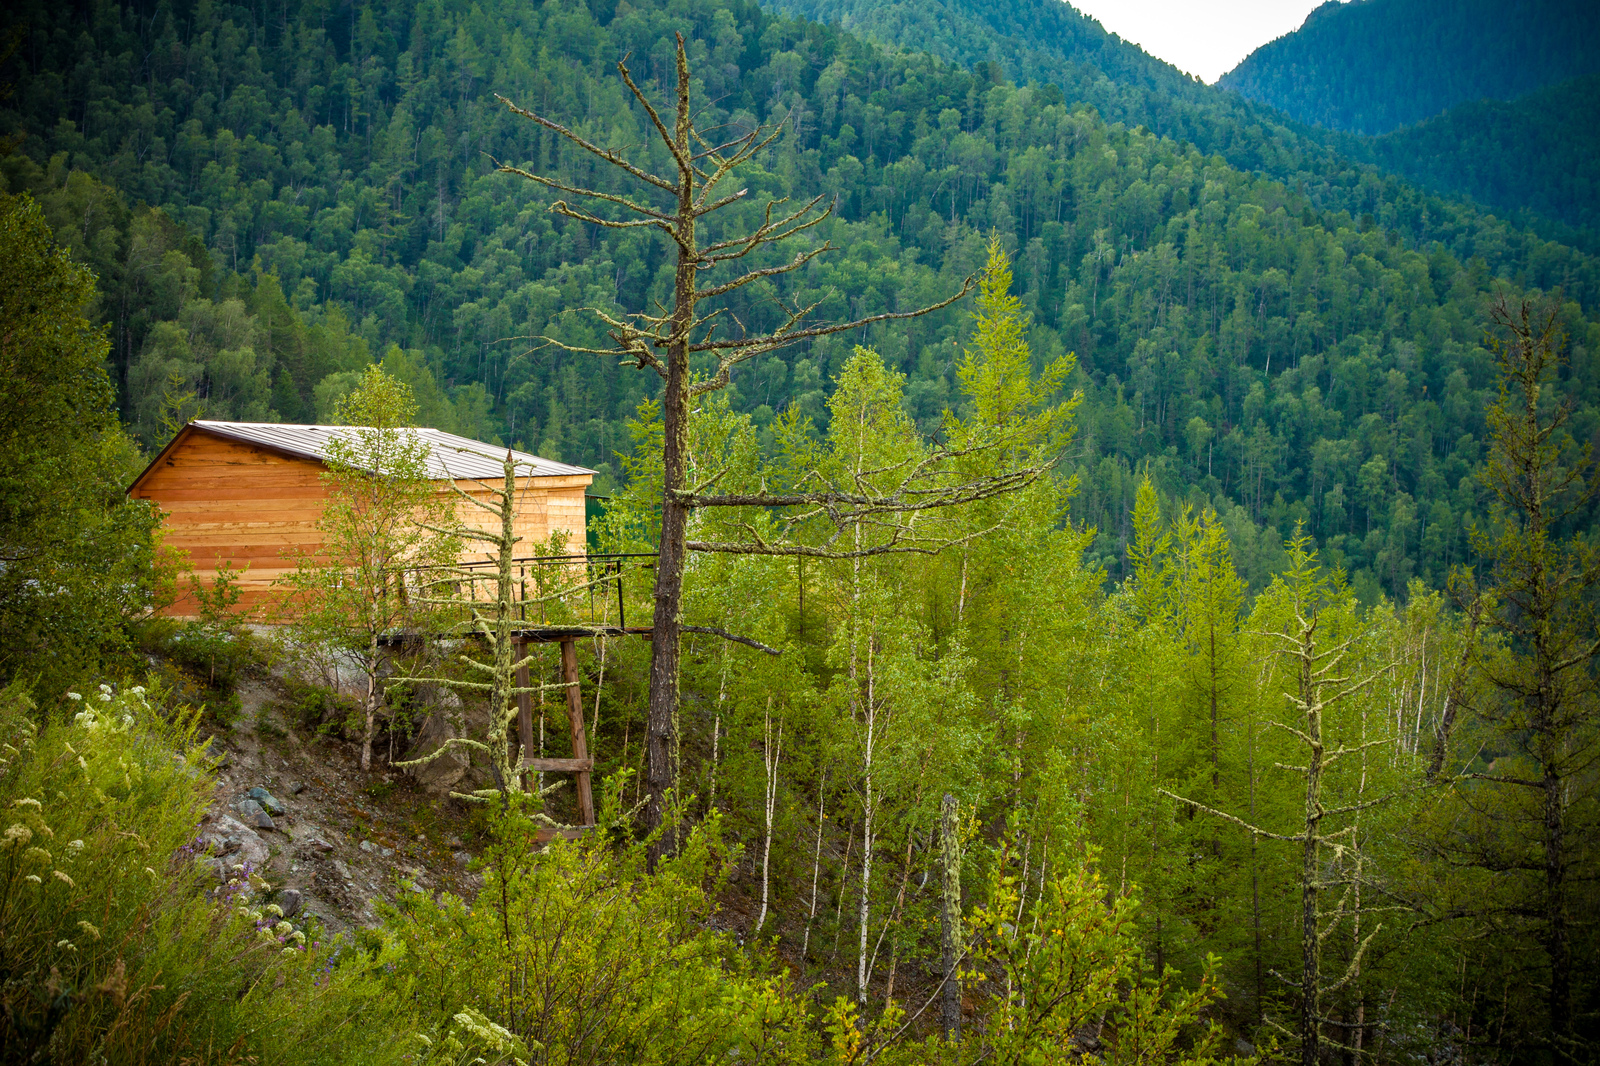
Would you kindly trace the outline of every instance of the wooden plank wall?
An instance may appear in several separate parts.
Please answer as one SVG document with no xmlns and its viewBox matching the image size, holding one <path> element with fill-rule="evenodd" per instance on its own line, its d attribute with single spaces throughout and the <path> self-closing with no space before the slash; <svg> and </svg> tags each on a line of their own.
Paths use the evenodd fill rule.
<svg viewBox="0 0 1600 1066">
<path fill-rule="evenodd" d="M 167 514 L 163 521 L 166 544 L 186 554 L 196 576 L 209 587 L 220 566 L 249 567 L 238 581 L 243 593 L 238 607 L 257 621 L 268 621 L 284 595 L 271 584 L 294 569 L 294 557 L 301 552 L 317 553 L 323 542 L 317 526 L 327 499 L 322 464 L 192 430 L 138 486 L 134 495 L 155 501 Z M 516 550 L 519 556 L 536 554 L 555 528 L 568 533 L 568 552 L 583 553 L 585 525 L 584 494 L 590 475 L 519 479 L 519 512 L 513 527 L 523 539 Z M 459 500 L 442 484 L 439 493 L 454 497 L 461 522 L 485 529 L 498 525 L 488 512 Z M 164 613 L 177 617 L 195 617 L 198 606 L 187 591 Z M 485 498 L 490 490 L 475 481 L 457 481 L 461 490 Z M 484 558 L 481 545 L 467 545 L 468 558 Z"/>
<path fill-rule="evenodd" d="M 514 522 L 514 531 L 522 540 L 515 551 L 519 557 L 540 554 L 552 531 L 561 530 L 567 534 L 567 554 L 584 553 L 585 518 L 584 491 L 592 479 L 588 474 L 583 476 L 518 478 L 518 512 Z M 497 533 L 496 520 L 488 511 L 458 499 L 456 513 L 459 521 L 469 526 Z M 461 479 L 455 485 L 476 498 L 489 500 L 491 493 L 482 483 Z M 466 544 L 469 559 L 483 560 L 491 557 L 484 552 L 485 544 Z"/>
<path fill-rule="evenodd" d="M 263 609 L 279 603 L 281 596 L 270 588 L 272 582 L 295 567 L 291 557 L 297 551 L 316 552 L 323 541 L 317 526 L 327 499 L 320 463 L 283 455 L 193 430 L 137 488 L 135 496 L 155 501 L 166 513 L 163 523 L 166 544 L 185 553 L 199 580 L 210 586 L 220 566 L 249 567 L 238 581 L 243 593 L 238 608 L 260 619 Z M 179 617 L 194 617 L 197 606 L 187 590 L 165 613 Z"/>
</svg>

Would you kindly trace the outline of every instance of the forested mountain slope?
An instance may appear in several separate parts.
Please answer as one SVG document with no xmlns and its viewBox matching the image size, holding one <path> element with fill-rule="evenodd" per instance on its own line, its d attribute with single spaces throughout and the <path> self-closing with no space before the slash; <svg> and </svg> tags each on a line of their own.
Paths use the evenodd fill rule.
<svg viewBox="0 0 1600 1066">
<path fill-rule="evenodd" d="M 1583 146 L 1594 137 L 1581 105 L 1570 112 L 1558 108 L 1564 100 L 1537 98 L 1497 116 L 1491 132 L 1470 130 L 1474 153 L 1451 152 L 1424 130 L 1414 138 L 1397 130 L 1395 143 L 1303 125 L 1282 111 L 1235 92 L 1205 86 L 1102 29 L 1099 23 L 1058 0 L 1025 0 L 999 6 L 948 0 L 912 4 L 898 0 L 776 0 L 769 6 L 833 23 L 891 46 L 926 51 L 969 67 L 982 62 L 981 75 L 1060 85 L 1070 99 L 1090 102 L 1103 117 L 1192 143 L 1242 169 L 1257 171 L 1304 189 L 1320 207 L 1362 213 L 1374 173 L 1403 176 L 1447 196 L 1470 197 L 1544 237 L 1595 251 L 1600 237 L 1584 220 L 1597 208 L 1582 179 L 1567 176 L 1594 162 Z M 1572 169 L 1557 171 L 1531 150 L 1561 141 L 1555 158 Z M 1403 234 L 1422 241 L 1436 237 L 1425 226 L 1400 223 Z M 1397 195 L 1398 183 L 1381 177 L 1387 198 Z M 1482 116 L 1469 109 L 1460 118 L 1470 122 Z M 1412 159 L 1412 139 L 1423 153 Z"/>
<path fill-rule="evenodd" d="M 1591 244 L 1600 240 L 1600 74 L 1590 74 L 1543 88 L 1509 102 L 1487 99 L 1471 101 L 1413 126 L 1404 127 L 1375 138 L 1349 141 L 1351 152 L 1435 190 L 1467 195 L 1518 222 L 1541 224 L 1533 215 L 1564 224 L 1578 231 L 1571 239 Z"/>
<path fill-rule="evenodd" d="M 586 304 L 634 309 L 664 294 L 662 242 L 552 219 L 544 194 L 493 171 L 493 158 L 590 175 L 551 140 L 494 103 L 495 91 L 619 144 L 637 143 L 642 115 L 623 96 L 610 64 L 626 52 L 644 79 L 664 76 L 670 30 L 687 30 L 711 113 L 734 122 L 787 120 L 788 132 L 762 160 L 761 190 L 838 195 L 839 216 L 815 232 L 842 250 L 808 267 L 782 295 L 817 300 L 831 318 L 932 300 L 977 268 L 988 232 L 1014 250 L 1038 358 L 1076 351 L 1082 407 L 1075 518 L 1101 530 L 1092 556 L 1120 574 L 1137 469 L 1148 466 L 1164 492 L 1215 501 L 1249 580 L 1262 586 L 1295 519 L 1302 517 L 1368 600 L 1418 577 L 1437 583 L 1465 551 L 1467 527 L 1483 510 L 1476 480 L 1493 381 L 1483 339 L 1485 301 L 1496 284 L 1564 290 L 1571 359 L 1567 389 L 1591 434 L 1600 408 L 1595 362 L 1600 273 L 1596 260 L 1410 186 L 1348 165 L 1287 183 L 1238 168 L 1191 145 L 1112 123 L 1054 86 L 1016 87 L 994 66 L 972 74 L 923 55 L 890 52 L 829 26 L 783 19 L 751 3 L 462 5 L 429 0 L 361 5 L 336 18 L 317 5 L 286 4 L 270 19 L 249 7 L 97 5 L 91 18 L 39 2 L 7 9 L 7 26 L 30 26 L 4 77 L 17 85 L 3 123 L 27 136 L 0 167 L 9 189 L 35 192 L 60 235 L 99 272 L 124 412 L 148 446 L 161 439 L 163 416 L 310 419 L 327 410 L 363 363 L 377 357 L 417 389 L 424 421 L 610 471 L 649 378 L 603 360 L 560 357 L 519 337 L 599 341 L 569 310 Z M 929 429 L 957 396 L 953 370 L 969 328 L 962 308 L 897 329 L 815 343 L 740 370 L 733 400 L 765 427 L 787 405 L 825 425 L 825 399 L 854 342 L 872 342 L 907 379 L 906 406 Z M 1170 105 L 1178 127 L 1208 112 L 1180 107 L 1157 63 L 1144 90 L 1123 89 L 1084 68 L 1098 98 Z M 1294 160 L 1259 128 L 1228 151 Z M 775 314 L 767 297 L 755 293 L 729 306 L 756 327 Z M 1243 127 L 1219 124 L 1206 136 L 1227 141 Z"/>
<path fill-rule="evenodd" d="M 1487 98 L 1509 100 L 1544 86 L 1600 70 L 1600 10 L 1588 0 L 1358 0 L 1349 4 L 1331 0 L 1314 11 L 1300 29 L 1259 48 L 1216 84 L 1277 108 L 1299 120 L 1339 131 L 1378 134 L 1427 119 L 1461 103 Z"/>
</svg>

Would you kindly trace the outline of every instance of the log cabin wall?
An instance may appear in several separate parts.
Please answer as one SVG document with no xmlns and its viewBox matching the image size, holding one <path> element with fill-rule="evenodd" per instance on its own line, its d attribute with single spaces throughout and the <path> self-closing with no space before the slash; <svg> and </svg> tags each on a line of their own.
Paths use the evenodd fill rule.
<svg viewBox="0 0 1600 1066">
<path fill-rule="evenodd" d="M 323 465 L 313 460 L 293 458 L 190 428 L 184 430 L 159 462 L 133 487 L 132 496 L 154 501 L 163 511 L 163 544 L 182 554 L 200 582 L 210 588 L 220 567 L 247 568 L 237 581 L 243 593 L 237 609 L 254 619 L 266 621 L 283 595 L 271 588 L 273 582 L 294 569 L 293 556 L 299 552 L 317 553 L 324 539 L 317 527 L 327 499 Z M 162 612 L 175 617 L 196 617 L 198 605 L 186 587 L 176 601 Z"/>
<path fill-rule="evenodd" d="M 236 581 L 242 592 L 237 611 L 260 623 L 280 618 L 285 593 L 273 583 L 293 571 L 299 553 L 317 554 L 324 540 L 317 526 L 328 498 L 323 463 L 222 437 L 192 425 L 182 431 L 130 490 L 130 496 L 154 501 L 163 511 L 163 543 L 183 556 L 202 585 L 210 588 L 222 566 L 245 570 Z M 567 532 L 570 553 L 583 553 L 585 524 L 584 493 L 593 476 L 586 474 L 519 478 L 515 530 L 523 539 L 517 555 L 535 555 L 554 529 Z M 480 529 L 495 524 L 491 514 L 454 497 L 448 483 L 440 482 L 439 493 L 457 500 L 457 519 Z M 177 600 L 161 613 L 180 619 L 198 616 L 198 604 L 185 587 Z M 488 497 L 490 488 L 470 480 L 457 480 L 455 485 L 476 497 Z M 483 559 L 482 544 L 468 545 L 466 559 Z"/>
</svg>

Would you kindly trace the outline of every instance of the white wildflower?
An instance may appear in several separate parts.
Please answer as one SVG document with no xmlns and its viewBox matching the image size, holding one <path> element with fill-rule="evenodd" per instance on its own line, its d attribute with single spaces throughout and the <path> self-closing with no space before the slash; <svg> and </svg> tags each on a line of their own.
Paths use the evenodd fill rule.
<svg viewBox="0 0 1600 1066">
<path fill-rule="evenodd" d="M 53 871 L 53 876 L 67 884 L 70 887 L 76 888 L 77 886 L 71 877 L 61 870 L 58 869 Z"/>
<path fill-rule="evenodd" d="M 90 935 L 92 939 L 97 941 L 101 938 L 101 934 L 98 928 L 92 924 L 81 919 L 77 924 L 80 928 Z"/>
<path fill-rule="evenodd" d="M 32 838 L 33 834 L 31 829 L 24 825 L 19 823 L 11 825 L 6 831 L 5 836 L 6 843 L 16 846 L 26 845 Z"/>
<path fill-rule="evenodd" d="M 61 949 L 70 950 L 76 952 L 78 948 L 69 939 L 63 939 L 57 942 L 56 947 Z"/>
<path fill-rule="evenodd" d="M 66 695 L 71 701 L 81 701 L 83 697 L 80 693 L 69 691 Z"/>
<path fill-rule="evenodd" d="M 37 875 L 29 874 L 24 879 L 38 885 L 42 885 L 42 879 Z"/>
<path fill-rule="evenodd" d="M 12 805 L 15 807 L 30 806 L 42 810 L 42 803 L 37 799 L 30 797 L 25 797 L 15 800 Z"/>
</svg>

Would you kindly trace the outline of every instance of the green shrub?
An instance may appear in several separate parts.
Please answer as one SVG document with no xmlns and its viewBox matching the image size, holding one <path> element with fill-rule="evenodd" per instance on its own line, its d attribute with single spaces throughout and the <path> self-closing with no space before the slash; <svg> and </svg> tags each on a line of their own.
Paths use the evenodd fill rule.
<svg viewBox="0 0 1600 1066">
<path fill-rule="evenodd" d="M 182 700 L 204 708 L 205 718 L 223 728 L 231 728 L 242 708 L 236 688 L 249 670 L 263 661 L 263 647 L 248 631 L 202 622 L 184 622 L 158 617 L 144 620 L 135 631 L 140 647 L 154 659 L 154 672 L 164 687 L 170 688 Z"/>
<path fill-rule="evenodd" d="M 727 857 L 715 819 L 691 831 L 678 854 L 646 872 L 644 843 L 612 847 L 604 830 L 581 842 L 559 842 L 537 851 L 534 820 L 513 811 L 494 819 L 494 838 L 483 862 L 484 886 L 473 906 L 446 894 L 437 902 L 415 894 L 389 914 L 389 926 L 405 948 L 404 975 L 419 1006 L 433 1021 L 436 1043 L 463 1010 L 478 1010 L 527 1048 L 534 1061 L 659 1064 L 731 1061 L 809 1062 L 819 1046 L 800 997 L 726 935 L 707 928 Z"/>
<path fill-rule="evenodd" d="M 287 698 L 280 705 L 286 720 L 296 727 L 306 732 L 317 732 L 346 739 L 360 724 L 360 707 L 356 701 L 329 688 L 308 682 L 290 675 L 281 682 Z"/>
<path fill-rule="evenodd" d="M 280 910 L 257 904 L 265 882 L 219 884 L 195 834 L 212 786 L 206 752 L 194 743 L 196 711 L 161 712 L 139 687 L 74 694 L 42 725 L 22 686 L 15 684 L 0 694 L 0 1062 L 149 1063 L 192 1061 L 399 1062 L 411 1033 L 410 1011 L 390 979 L 395 947 L 317 943 L 282 920 Z"/>
<path fill-rule="evenodd" d="M 165 1060 L 187 1049 L 225 1049 L 236 1043 L 231 1005 L 276 946 L 260 941 L 251 922 L 223 901 L 206 899 L 216 880 L 196 858 L 195 830 L 210 786 L 204 751 L 192 744 L 196 715 L 185 712 L 166 722 L 148 706 L 142 689 L 69 694 L 71 720 L 36 727 L 24 690 L 15 684 L 0 694 L 0 732 L 7 736 L 0 800 L 6 825 L 0 867 L 0 1042 L 10 1060 L 67 1062 Z"/>
</svg>

